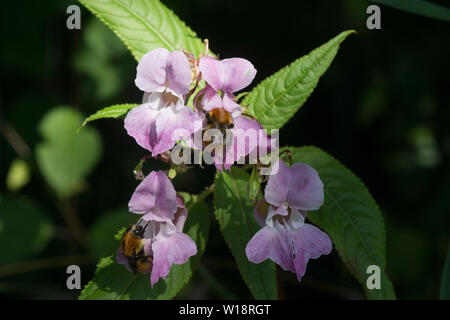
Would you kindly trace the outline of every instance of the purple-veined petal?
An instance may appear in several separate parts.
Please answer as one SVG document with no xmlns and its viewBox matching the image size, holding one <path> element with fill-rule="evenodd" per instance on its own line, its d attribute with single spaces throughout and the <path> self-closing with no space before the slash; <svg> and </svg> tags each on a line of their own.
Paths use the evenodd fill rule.
<svg viewBox="0 0 450 320">
<path fill-rule="evenodd" d="M 227 148 L 226 161 L 227 164 L 231 164 L 240 159 L 246 156 L 253 151 L 255 151 L 255 157 L 257 152 L 259 129 L 261 128 L 259 123 L 255 120 L 243 116 L 239 116 L 233 119 L 234 126 L 232 130 L 231 130 L 233 138 L 232 143 L 233 149 L 230 147 Z"/>
<path fill-rule="evenodd" d="M 268 215 L 266 219 L 271 219 L 276 215 L 282 216 L 286 217 L 288 214 L 288 208 L 284 205 L 282 205 L 278 207 L 269 206 Z"/>
<path fill-rule="evenodd" d="M 153 171 L 138 185 L 129 202 L 129 211 L 138 214 L 146 214 L 150 213 L 159 217 L 172 220 L 176 211 L 177 207 L 176 192 L 171 182 L 165 173 L 161 171 Z M 147 215 L 146 220 L 152 220 Z"/>
<path fill-rule="evenodd" d="M 184 53 L 180 51 L 173 51 L 168 54 L 167 59 L 166 72 L 167 70 L 167 80 L 169 85 L 168 87 L 173 90 L 179 94 L 183 95 L 187 94 L 190 88 L 191 80 L 192 77 L 190 65 L 188 60 Z"/>
<path fill-rule="evenodd" d="M 151 51 L 145 54 L 141 59 L 137 67 L 137 73 L 135 81 L 136 86 L 141 90 L 145 92 L 151 92 L 155 91 L 159 88 L 165 86 L 166 78 L 166 63 L 169 52 L 166 48 L 160 48 Z"/>
<path fill-rule="evenodd" d="M 198 114 L 193 112 L 191 108 L 183 105 L 181 108 L 169 107 L 162 109 L 156 121 L 156 129 L 158 140 L 157 144 L 153 147 L 152 154 L 154 156 L 171 149 L 175 145 L 176 141 L 184 139 L 190 139 L 196 127 L 195 122 L 202 122 L 202 120 Z"/>
<path fill-rule="evenodd" d="M 177 195 L 177 210 L 174 217 L 173 224 L 175 225 L 177 233 L 178 232 L 182 232 L 184 227 L 185 221 L 186 221 L 188 212 L 186 207 L 185 206 L 184 200 L 182 196 L 178 194 Z"/>
<path fill-rule="evenodd" d="M 124 121 L 124 126 L 128 134 L 133 137 L 140 146 L 150 151 L 152 151 L 154 144 L 156 140 L 156 119 L 158 115 L 159 111 L 151 109 L 147 104 L 143 104 L 136 107 L 130 110 L 127 115 Z"/>
<path fill-rule="evenodd" d="M 265 226 L 255 234 L 246 246 L 246 254 L 249 261 L 255 263 L 260 263 L 268 258 L 275 262 L 285 270 L 295 272 L 295 268 L 293 260 L 292 249 L 288 235 L 284 227 L 275 221 L 274 227 Z"/>
<path fill-rule="evenodd" d="M 252 64 L 248 60 L 240 58 L 229 58 L 221 61 L 223 67 L 222 84 L 222 88 L 227 92 L 235 92 L 240 90 L 248 86 L 253 80 L 256 74 L 256 70 Z"/>
<path fill-rule="evenodd" d="M 199 67 L 206 82 L 213 87 L 215 91 L 223 90 L 230 93 L 241 90 L 250 84 L 256 75 L 256 70 L 248 60 L 240 58 L 231 58 L 220 61 L 210 57 L 205 57 L 200 60 Z"/>
<path fill-rule="evenodd" d="M 221 108 L 223 103 L 222 99 L 221 98 L 211 86 L 207 85 L 202 91 L 203 95 L 201 102 L 204 110 L 206 111 L 210 111 L 217 108 Z"/>
<path fill-rule="evenodd" d="M 160 91 L 156 91 L 149 94 L 148 98 L 147 103 L 151 109 L 162 111 L 166 107 L 172 106 L 179 107 L 183 106 L 183 97 L 171 89 L 167 88 L 164 88 Z"/>
<path fill-rule="evenodd" d="M 218 60 L 208 56 L 200 59 L 199 68 L 205 81 L 217 92 L 222 88 L 223 84 L 222 80 L 224 71 L 222 63 Z"/>
<path fill-rule="evenodd" d="M 294 245 L 294 250 L 295 256 L 294 261 L 295 269 L 299 282 L 305 273 L 307 264 L 309 259 L 317 259 L 322 255 L 326 255 L 330 253 L 332 249 L 332 244 L 331 240 L 327 234 L 311 224 L 303 224 L 300 228 L 296 229 L 289 228 L 289 233 Z"/>
<path fill-rule="evenodd" d="M 183 233 L 177 232 L 170 234 L 168 234 L 163 231 L 158 234 L 158 235 L 152 245 L 153 253 L 153 267 L 151 275 L 151 283 L 152 287 L 160 278 L 164 278 L 168 276 L 172 264 L 184 264 L 189 258 L 197 253 L 197 248 L 195 242 L 187 235 Z"/>
<path fill-rule="evenodd" d="M 161 223 L 171 223 L 171 219 L 167 217 L 156 214 L 152 211 L 149 212 L 144 214 L 143 213 L 142 219 L 146 221 L 151 221 Z"/>
<path fill-rule="evenodd" d="M 229 112 L 232 113 L 233 117 L 234 118 L 240 115 L 242 108 L 239 104 L 236 103 L 232 94 L 228 93 L 226 93 L 223 98 L 222 100 L 223 102 L 222 104 L 224 109 Z"/>
<path fill-rule="evenodd" d="M 287 199 L 290 207 L 293 207 L 300 210 L 306 211 L 319 209 L 323 202 L 324 196 L 323 184 L 317 172 L 313 168 L 306 164 L 302 163 L 295 163 L 290 167 L 289 172 L 290 178 Z"/>
<path fill-rule="evenodd" d="M 279 161 L 279 169 L 277 173 L 270 176 L 267 184 L 265 190 L 264 196 L 267 202 L 277 207 L 281 206 L 283 203 L 287 201 L 288 197 L 288 190 L 289 182 L 292 177 L 288 167 L 283 161 Z"/>
</svg>

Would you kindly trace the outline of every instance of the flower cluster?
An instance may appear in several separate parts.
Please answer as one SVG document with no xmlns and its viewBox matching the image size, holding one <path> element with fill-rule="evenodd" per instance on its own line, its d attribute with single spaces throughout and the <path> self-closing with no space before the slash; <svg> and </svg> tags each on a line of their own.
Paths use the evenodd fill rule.
<svg viewBox="0 0 450 320">
<path fill-rule="evenodd" d="M 270 144 L 267 136 L 258 122 L 242 112 L 244 108 L 237 103 L 234 93 L 248 86 L 255 77 L 256 70 L 250 62 L 241 58 L 234 58 L 221 60 L 205 55 L 196 60 L 192 54 L 179 51 L 170 52 L 162 48 L 148 52 L 143 56 L 137 67 L 136 86 L 145 93 L 143 104 L 131 110 L 125 118 L 125 128 L 130 136 L 134 138 L 139 145 L 148 150 L 155 156 L 172 149 L 178 141 L 184 140 L 190 147 L 204 151 L 211 150 L 215 166 L 220 170 L 230 168 L 232 164 L 257 149 L 266 149 Z M 192 92 L 197 92 L 194 98 L 194 109 L 186 105 Z M 194 140 L 195 133 L 201 133 L 207 130 L 200 142 Z M 250 133 L 258 135 L 252 142 L 247 137 Z M 205 84 L 204 88 L 199 88 L 202 79 Z M 228 130 L 227 140 L 222 136 Z"/>
<path fill-rule="evenodd" d="M 228 169 L 236 162 L 247 157 L 255 150 L 264 156 L 277 149 L 259 123 L 245 112 L 245 108 L 238 103 L 235 93 L 249 85 L 255 77 L 256 70 L 250 62 L 241 58 L 219 60 L 207 54 L 201 55 L 197 60 L 191 53 L 179 51 L 170 52 L 162 48 L 147 52 L 138 63 L 135 85 L 144 93 L 143 103 L 129 112 L 125 119 L 124 125 L 127 132 L 142 147 L 151 152 L 152 156 L 174 163 L 168 152 L 183 141 L 189 148 L 199 150 L 204 153 L 210 149 L 214 164 L 218 170 Z M 307 261 L 330 252 L 332 247 L 329 237 L 319 229 L 305 222 L 306 212 L 319 209 L 323 201 L 323 185 L 316 171 L 306 164 L 296 163 L 289 168 L 282 160 L 276 163 L 279 171 L 269 177 L 263 199 L 257 203 L 254 212 L 255 218 L 262 228 L 247 244 L 246 253 L 250 262 L 257 263 L 270 258 L 284 269 L 297 273 L 299 281 L 305 272 Z M 150 273 L 151 285 L 168 275 L 172 264 L 181 264 L 197 253 L 196 243 L 182 230 L 188 215 L 183 198 L 177 194 L 167 174 L 161 171 L 152 171 L 137 187 L 129 203 L 129 211 L 142 216 L 136 225 L 126 232 L 117 251 L 116 260 L 133 272 Z M 253 140 L 248 138 L 248 131 L 258 133 Z M 204 134 L 200 144 L 194 136 Z M 193 94 L 192 107 L 187 104 Z M 225 130 L 226 140 L 221 135 Z"/>
</svg>

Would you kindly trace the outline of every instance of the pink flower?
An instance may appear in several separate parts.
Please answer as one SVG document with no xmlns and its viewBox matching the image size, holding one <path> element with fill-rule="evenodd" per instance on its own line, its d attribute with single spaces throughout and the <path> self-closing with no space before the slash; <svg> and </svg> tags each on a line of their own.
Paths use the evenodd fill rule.
<svg viewBox="0 0 450 320">
<path fill-rule="evenodd" d="M 242 107 L 237 103 L 233 93 L 247 87 L 255 77 L 256 71 L 254 67 L 248 60 L 240 58 L 235 58 L 220 60 L 207 56 L 200 59 L 199 66 L 203 79 L 207 82 L 206 87 L 199 92 L 195 98 L 195 104 L 208 114 L 208 116 L 212 122 L 211 129 L 221 129 L 223 138 L 214 140 L 214 164 L 218 170 L 229 169 L 233 163 L 245 157 L 258 148 L 263 149 L 261 144 L 268 144 L 268 138 L 261 125 L 255 120 L 241 115 Z"/>
<path fill-rule="evenodd" d="M 222 171 L 224 166 L 228 170 L 236 162 L 253 152 L 255 157 L 259 155 L 264 156 L 271 151 L 272 143 L 261 125 L 255 120 L 242 115 L 233 116 L 233 126 L 227 130 L 230 138 L 227 139 L 226 133 L 221 144 L 219 142 L 219 149 L 214 154 L 214 164 L 219 171 Z"/>
<path fill-rule="evenodd" d="M 152 286 L 161 278 L 167 277 L 170 271 L 172 264 L 184 264 L 189 258 L 197 253 L 197 248 L 195 242 L 187 235 L 183 231 L 184 224 L 187 218 L 188 213 L 182 197 L 176 194 L 172 184 L 166 174 L 161 171 L 157 172 L 153 171 L 140 183 L 133 195 L 129 203 L 129 211 L 137 214 L 141 214 L 146 226 L 145 228 L 144 241 L 145 241 L 144 250 L 145 256 L 153 256 L 153 267 L 147 271 L 152 273 L 150 277 Z M 116 259 L 119 264 L 124 264 L 131 271 L 127 257 L 125 257 L 120 247 L 117 252 Z"/>
<path fill-rule="evenodd" d="M 191 83 L 191 70 L 189 62 L 184 53 L 177 51 L 170 52 L 166 49 L 160 48 L 146 53 L 141 59 L 137 67 L 137 75 L 135 81 L 138 88 L 145 92 L 143 104 L 132 109 L 126 116 L 124 126 L 130 136 L 134 137 L 137 143 L 144 148 L 152 152 L 153 157 L 172 148 L 178 140 L 189 137 L 194 131 L 194 123 L 202 119 L 189 107 L 184 105 L 184 97 L 189 91 Z M 178 129 L 182 129 L 189 134 L 185 138 L 173 134 Z"/>
<path fill-rule="evenodd" d="M 207 56 L 200 59 L 199 68 L 205 81 L 207 82 L 207 86 L 199 94 L 199 98 L 203 93 L 202 104 L 205 111 L 210 111 L 216 108 L 223 108 L 234 115 L 241 112 L 241 107 L 236 103 L 233 93 L 247 87 L 253 80 L 256 74 L 256 69 L 248 60 L 240 58 L 234 58 L 219 60 Z"/>
<path fill-rule="evenodd" d="M 255 219 L 262 228 L 253 237 L 246 246 L 246 253 L 250 262 L 259 263 L 269 258 L 284 269 L 296 273 L 299 281 L 305 273 L 308 260 L 317 258 L 330 253 L 332 249 L 332 244 L 328 235 L 313 225 L 305 223 L 306 211 L 319 209 L 324 199 L 323 184 L 315 170 L 306 164 L 296 163 L 289 168 L 285 163 L 279 160 L 279 171 L 270 177 L 265 190 L 264 199 L 259 202 L 255 208 L 254 213 Z"/>
</svg>

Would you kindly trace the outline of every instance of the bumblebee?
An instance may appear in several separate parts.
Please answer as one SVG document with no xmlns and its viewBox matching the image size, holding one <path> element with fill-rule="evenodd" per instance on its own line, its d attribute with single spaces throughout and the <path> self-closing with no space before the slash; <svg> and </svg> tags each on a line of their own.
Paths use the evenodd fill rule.
<svg viewBox="0 0 450 320">
<path fill-rule="evenodd" d="M 219 125 L 228 126 L 226 127 L 231 128 L 233 127 L 232 118 L 229 112 L 225 110 L 222 108 L 216 108 L 207 113 L 206 114 L 207 123 L 210 125 L 218 124 Z"/>
<path fill-rule="evenodd" d="M 230 113 L 222 108 L 216 108 L 205 114 L 207 125 L 207 129 L 217 129 L 221 132 L 224 139 L 224 141 L 226 136 L 227 138 L 226 131 L 228 129 L 232 129 L 234 128 L 234 124 Z"/>
<path fill-rule="evenodd" d="M 121 248 L 124 254 L 128 259 L 130 267 L 134 273 L 140 272 L 144 273 L 151 269 L 153 262 L 153 255 L 146 256 L 144 250 L 144 245 L 145 243 L 143 239 L 146 227 L 147 227 L 148 223 L 144 226 L 141 225 L 139 220 L 136 225 L 131 226 L 124 234 L 121 240 Z"/>
</svg>

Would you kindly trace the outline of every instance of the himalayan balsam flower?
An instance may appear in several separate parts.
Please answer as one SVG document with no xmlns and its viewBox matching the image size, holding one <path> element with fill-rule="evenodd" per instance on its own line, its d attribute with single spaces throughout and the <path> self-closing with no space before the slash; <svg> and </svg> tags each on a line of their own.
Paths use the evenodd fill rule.
<svg viewBox="0 0 450 320">
<path fill-rule="evenodd" d="M 197 248 L 195 242 L 187 235 L 183 231 L 184 224 L 187 218 L 187 210 L 181 196 L 177 195 L 173 186 L 166 174 L 161 171 L 157 172 L 153 171 L 141 182 L 135 191 L 129 203 L 129 211 L 141 215 L 143 220 L 148 222 L 144 236 L 144 252 L 146 256 L 153 256 L 153 267 L 145 273 L 151 273 L 150 279 L 152 287 L 160 278 L 164 278 L 168 276 L 172 264 L 184 264 L 189 258 L 197 253 Z M 131 271 L 128 260 L 124 255 L 120 247 L 117 252 L 116 259 L 119 264 L 123 264 Z"/>
<path fill-rule="evenodd" d="M 283 161 L 279 161 L 279 169 L 277 174 L 270 176 L 265 190 L 264 199 L 259 202 L 255 208 L 254 215 L 257 222 L 262 227 L 247 244 L 246 253 L 249 260 L 254 263 L 260 263 L 268 258 L 280 265 L 283 269 L 296 273 L 299 281 L 305 273 L 308 260 L 317 258 L 330 253 L 332 249 L 332 244 L 328 235 L 316 227 L 305 222 L 306 211 L 319 209 L 324 200 L 323 184 L 315 170 L 306 164 L 296 163 L 289 168 Z"/>
<path fill-rule="evenodd" d="M 206 87 L 203 91 L 202 103 L 204 111 L 210 111 L 216 108 L 222 108 L 235 116 L 239 114 L 241 110 L 241 106 L 235 102 L 234 92 L 238 91 L 248 86 L 253 80 L 256 74 L 256 69 L 248 60 L 240 58 L 233 58 L 220 60 L 207 56 L 200 59 L 199 66 L 202 76 L 207 83 Z"/>
<path fill-rule="evenodd" d="M 224 165 L 226 169 L 230 168 L 232 164 L 250 153 L 261 144 L 267 145 L 269 140 L 265 132 L 261 132 L 263 127 L 255 120 L 242 115 L 242 107 L 235 101 L 236 99 L 233 93 L 246 87 L 251 83 L 255 76 L 256 70 L 248 60 L 240 58 L 235 58 L 220 60 L 207 56 L 200 59 L 199 66 L 202 76 L 206 83 L 206 87 L 198 93 L 195 99 L 196 105 L 206 112 L 211 114 L 215 123 L 211 128 L 220 128 L 224 126 L 229 131 L 231 139 L 223 138 L 221 143 L 217 143 L 216 150 L 221 152 L 214 152 L 214 162 L 217 169 L 221 171 Z M 253 136 L 253 141 L 248 137 Z"/>
<path fill-rule="evenodd" d="M 191 134 L 194 132 L 194 123 L 202 119 L 189 107 L 184 105 L 184 97 L 189 91 L 191 84 L 191 69 L 189 61 L 183 52 L 179 51 L 170 52 L 166 49 L 160 48 L 149 52 L 144 55 L 137 66 L 137 75 L 135 81 L 136 87 L 145 92 L 143 104 L 132 109 L 125 118 L 125 128 L 130 136 L 134 137 L 137 143 L 144 148 L 152 152 L 154 156 L 171 149 L 181 137 L 173 137 L 172 133 L 178 129 L 182 129 Z"/>
</svg>

